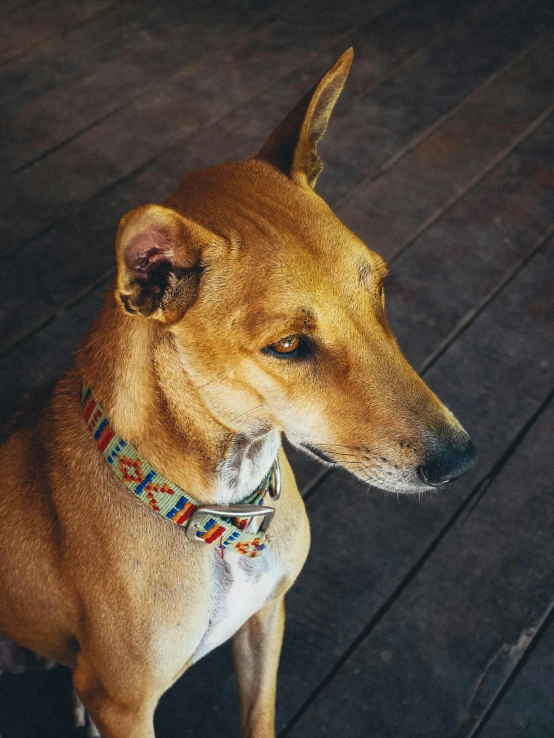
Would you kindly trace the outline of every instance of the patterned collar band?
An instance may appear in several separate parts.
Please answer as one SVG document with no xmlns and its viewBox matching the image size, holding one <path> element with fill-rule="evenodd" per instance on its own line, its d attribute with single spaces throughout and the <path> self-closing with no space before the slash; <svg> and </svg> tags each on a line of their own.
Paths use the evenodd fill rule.
<svg viewBox="0 0 554 738">
<path fill-rule="evenodd" d="M 161 516 L 184 528 L 190 541 L 218 545 L 222 553 L 226 550 L 233 550 L 253 559 L 266 549 L 269 542 L 268 529 L 275 512 L 274 508 L 263 504 L 267 495 L 278 500 L 280 489 L 280 472 L 278 459 L 257 489 L 240 504 L 232 505 L 203 505 L 159 473 L 138 453 L 137 449 L 116 433 L 107 418 L 101 405 L 94 397 L 91 389 L 83 381 L 80 399 L 82 412 L 86 423 L 99 449 L 118 478 L 140 499 Z M 258 531 L 254 532 L 247 530 L 253 517 L 261 517 L 262 521 Z"/>
</svg>

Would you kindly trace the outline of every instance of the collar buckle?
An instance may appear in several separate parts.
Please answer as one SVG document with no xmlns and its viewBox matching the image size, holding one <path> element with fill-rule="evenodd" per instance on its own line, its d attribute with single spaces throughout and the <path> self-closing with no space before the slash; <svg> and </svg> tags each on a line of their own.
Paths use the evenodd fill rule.
<svg viewBox="0 0 554 738">
<path fill-rule="evenodd" d="M 207 543 L 203 539 L 198 537 L 197 533 L 201 525 L 201 522 L 206 515 L 210 515 L 228 518 L 246 518 L 263 517 L 259 532 L 266 533 L 273 519 L 275 511 L 272 507 L 247 504 L 235 504 L 233 505 L 207 505 L 199 506 L 192 515 L 186 530 L 186 535 L 189 540 L 201 543 Z"/>
<path fill-rule="evenodd" d="M 197 535 L 203 519 L 206 515 L 228 518 L 248 518 L 263 517 L 259 530 L 260 533 L 266 533 L 272 522 L 276 510 L 271 507 L 252 504 L 239 503 L 230 505 L 200 505 L 192 515 L 185 531 L 188 539 L 195 542 L 208 543 Z M 273 501 L 277 501 L 281 494 L 281 477 L 279 459 L 277 458 L 273 465 L 268 492 Z"/>
</svg>

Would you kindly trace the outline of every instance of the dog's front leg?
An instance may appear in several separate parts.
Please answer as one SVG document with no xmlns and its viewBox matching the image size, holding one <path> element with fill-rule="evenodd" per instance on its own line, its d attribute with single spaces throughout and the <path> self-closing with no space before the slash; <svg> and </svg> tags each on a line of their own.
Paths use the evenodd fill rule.
<svg viewBox="0 0 554 738">
<path fill-rule="evenodd" d="M 80 654 L 77 665 L 73 673 L 73 682 L 76 693 L 92 719 L 102 738 L 155 738 L 154 732 L 153 719 L 156 703 L 150 698 L 140 694 L 146 691 L 140 689 L 136 674 L 129 678 L 129 685 L 134 684 L 137 693 L 133 694 L 132 689 L 125 690 L 125 694 L 117 694 L 117 689 L 107 688 L 92 670 L 84 657 Z"/>
<path fill-rule="evenodd" d="M 275 704 L 277 672 L 283 636 L 285 615 L 283 595 L 266 606 L 247 621 L 233 638 L 233 652 L 240 697 L 241 727 L 241 738 L 275 738 Z"/>
</svg>

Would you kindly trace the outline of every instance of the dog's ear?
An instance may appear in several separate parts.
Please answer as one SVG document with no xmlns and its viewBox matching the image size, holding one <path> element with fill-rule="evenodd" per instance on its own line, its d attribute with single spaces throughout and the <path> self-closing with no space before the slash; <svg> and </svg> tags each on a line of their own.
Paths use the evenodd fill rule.
<svg viewBox="0 0 554 738">
<path fill-rule="evenodd" d="M 186 219 L 174 210 L 158 205 L 146 205 L 127 213 L 121 220 L 116 238 L 117 284 L 116 295 L 126 312 L 155 318 L 166 323 L 173 323 L 179 320 L 194 302 L 198 292 L 202 269 L 201 263 L 203 247 L 209 238 L 209 233 L 196 223 Z"/>
<path fill-rule="evenodd" d="M 314 187 L 323 166 L 317 151 L 317 145 L 325 133 L 331 113 L 346 81 L 353 60 L 354 50 L 350 48 L 342 55 L 331 69 L 326 73 L 313 90 L 309 92 L 274 131 L 256 157 L 267 161 L 291 178 Z"/>
</svg>

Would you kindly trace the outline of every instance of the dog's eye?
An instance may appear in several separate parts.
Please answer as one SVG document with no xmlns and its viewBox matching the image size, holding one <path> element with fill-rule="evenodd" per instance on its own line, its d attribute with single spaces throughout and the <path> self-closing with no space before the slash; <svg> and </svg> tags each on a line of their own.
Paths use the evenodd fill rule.
<svg viewBox="0 0 554 738">
<path fill-rule="evenodd" d="M 298 355 L 304 347 L 304 343 L 300 336 L 289 336 L 278 341 L 266 347 L 266 351 L 271 354 L 280 358 L 285 358 Z"/>
</svg>

